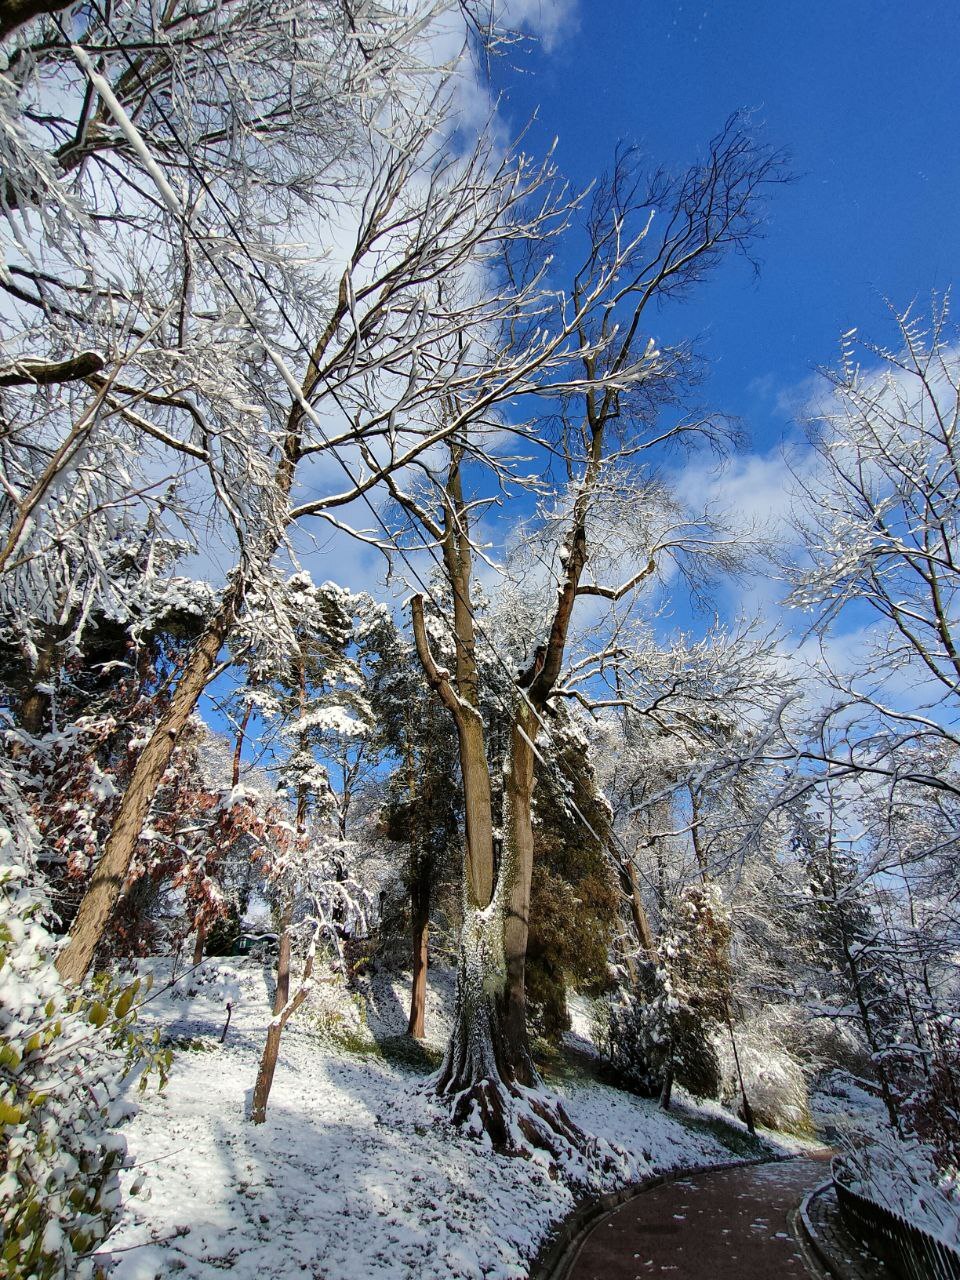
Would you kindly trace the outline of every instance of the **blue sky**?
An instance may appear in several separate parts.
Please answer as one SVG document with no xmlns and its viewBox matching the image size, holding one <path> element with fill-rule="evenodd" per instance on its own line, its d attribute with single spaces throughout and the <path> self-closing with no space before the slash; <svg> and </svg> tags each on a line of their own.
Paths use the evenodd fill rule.
<svg viewBox="0 0 960 1280">
<path fill-rule="evenodd" d="M 781 499 L 785 473 L 776 451 L 794 432 L 792 407 L 801 403 L 817 365 L 834 363 L 840 334 L 857 324 L 865 334 L 891 338 L 883 298 L 900 307 L 953 284 L 960 259 L 960 75 L 960 4 L 879 0 L 729 0 L 691 4 L 669 0 L 542 0 L 545 12 L 568 11 L 553 40 L 514 49 L 491 65 L 493 94 L 500 97 L 500 116 L 518 132 L 537 113 L 523 145 L 541 155 L 557 137 L 556 162 L 575 187 L 583 187 L 607 164 L 619 140 L 640 143 L 655 161 L 680 168 L 694 160 L 731 112 L 750 107 L 767 143 L 787 151 L 796 182 L 773 193 L 757 279 L 747 264 L 733 259 L 683 305 L 656 321 L 661 337 L 700 336 L 708 374 L 699 397 L 706 405 L 740 417 L 753 455 L 735 462 L 724 484 L 724 497 L 757 513 Z M 339 540 L 333 564 L 329 551 L 304 557 L 318 582 L 331 575 L 353 588 L 372 587 L 384 569 L 377 552 Z M 771 602 L 783 592 L 780 584 L 740 584 L 715 603 L 728 618 Z M 698 625 L 681 599 L 674 601 L 662 627 Z M 517 0 L 528 13 L 538 0 Z"/>
<path fill-rule="evenodd" d="M 766 451 L 791 427 L 782 401 L 822 363 L 833 363 L 839 334 L 852 326 L 884 338 L 884 296 L 899 306 L 952 285 L 960 256 L 960 6 L 953 0 L 907 4 L 881 0 L 732 0 L 692 3 L 671 0 L 580 0 L 550 48 L 529 46 L 492 65 L 493 90 L 502 95 L 501 112 L 517 127 L 539 112 L 529 138 L 531 150 L 542 150 L 556 134 L 558 165 L 577 186 L 587 183 L 621 140 L 641 143 L 654 159 L 679 168 L 690 161 L 733 110 L 752 108 L 769 144 L 787 149 L 797 181 L 772 197 L 758 281 L 744 263 L 733 262 L 665 323 L 685 334 L 702 336 L 711 367 L 704 396 L 712 406 L 741 416 L 757 451 Z"/>
</svg>

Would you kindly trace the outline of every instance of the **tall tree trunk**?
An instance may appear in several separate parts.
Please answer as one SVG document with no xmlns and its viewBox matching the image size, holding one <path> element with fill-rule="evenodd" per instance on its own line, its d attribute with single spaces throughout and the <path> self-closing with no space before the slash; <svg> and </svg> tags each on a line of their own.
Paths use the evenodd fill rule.
<svg viewBox="0 0 960 1280">
<path fill-rule="evenodd" d="M 657 957 L 656 946 L 646 910 L 640 892 L 636 868 L 632 861 L 628 861 L 620 867 L 627 886 L 632 921 L 638 940 L 652 962 L 656 963 Z"/>
<path fill-rule="evenodd" d="M 290 931 L 290 913 L 286 908 L 282 916 L 277 958 L 276 985 L 273 1006 L 273 1012 L 274 1016 L 278 1015 L 289 1001 L 290 969 L 292 949 Z"/>
<path fill-rule="evenodd" d="M 206 924 L 200 923 L 197 928 L 193 957 L 193 966 L 199 965 L 203 960 L 206 937 Z"/>
<path fill-rule="evenodd" d="M 702 882 L 707 882 L 707 862 L 703 839 L 702 824 L 702 803 L 700 790 L 691 783 L 687 785 L 691 804 L 691 832 L 692 842 Z"/>
<path fill-rule="evenodd" d="M 567 1160 L 586 1149 L 587 1138 L 572 1122 L 559 1102 L 523 1091 L 505 1028 L 509 988 L 506 951 L 506 914 L 516 914 L 515 924 L 527 917 L 516 875 L 518 860 L 508 847 L 495 882 L 491 791 L 482 722 L 477 711 L 454 691 L 447 673 L 437 668 L 429 648 L 420 598 L 413 598 L 412 613 L 417 650 L 428 681 L 452 713 L 458 730 L 466 818 L 464 903 L 453 1026 L 443 1062 L 434 1082 L 437 1094 L 452 1101 L 452 1120 L 487 1134 L 496 1148 L 511 1152 L 539 1149 Z M 525 1066 L 533 1083 L 538 1081 L 527 1054 Z M 458 584 L 466 601 L 469 577 Z M 519 946 L 520 930 L 512 933 L 513 948 Z M 470 689 L 470 681 L 458 679 L 458 687 Z M 473 662 L 472 647 L 464 663 Z"/>
<path fill-rule="evenodd" d="M 501 872 L 506 906 L 504 941 L 507 980 L 503 1023 L 506 1053 L 514 1077 L 525 1085 L 532 1085 L 537 1078 L 531 1055 L 526 1017 L 525 964 L 529 932 L 530 904 L 533 862 L 532 798 L 534 775 L 534 747 L 538 727 L 534 713 L 521 696 L 512 730 L 509 759 L 504 772 L 505 842 Z"/>
<path fill-rule="evenodd" d="M 104 848 L 70 930 L 67 942 L 55 964 L 64 981 L 80 983 L 89 969 L 121 893 L 149 810 L 180 736 L 197 705 L 229 633 L 243 591 L 239 574 L 226 592 L 220 606 L 189 655 L 169 706 L 137 761 Z"/>
<path fill-rule="evenodd" d="M 232 787 L 238 787 L 240 776 L 242 751 L 245 739 L 246 732 L 252 711 L 253 703 L 248 701 L 236 735 L 232 767 Z"/>
<path fill-rule="evenodd" d="M 411 1003 L 407 1032 L 412 1038 L 421 1039 L 425 1036 L 425 1013 L 430 904 L 430 867 L 429 860 L 415 853 L 412 859 L 411 894 L 413 978 L 411 988 Z"/>
</svg>

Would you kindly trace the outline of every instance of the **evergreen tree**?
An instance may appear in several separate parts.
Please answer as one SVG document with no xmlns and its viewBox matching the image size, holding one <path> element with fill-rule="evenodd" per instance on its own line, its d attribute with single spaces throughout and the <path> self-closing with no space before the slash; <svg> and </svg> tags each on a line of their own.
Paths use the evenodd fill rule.
<svg viewBox="0 0 960 1280">
<path fill-rule="evenodd" d="M 587 742 L 565 714 L 562 728 L 552 736 L 545 765 L 537 762 L 534 810 L 534 856 L 531 892 L 531 926 L 527 957 L 527 992 L 533 1026 L 548 1039 L 557 1040 L 569 1026 L 566 996 L 568 984 L 585 991 L 602 989 L 609 980 L 609 953 L 619 909 L 619 894 L 608 852 L 610 809 L 598 789 L 588 754 Z"/>
<path fill-rule="evenodd" d="M 385 607 L 372 606 L 360 628 L 361 655 L 367 694 L 375 716 L 379 744 L 394 763 L 385 787 L 383 813 L 388 839 L 406 845 L 408 852 L 402 878 L 408 899 L 408 910 L 401 913 L 410 924 L 412 983 L 408 1035 L 423 1038 L 430 923 L 440 889 L 456 880 L 455 859 L 459 852 L 459 828 L 462 806 L 455 733 L 450 720 L 425 686 L 417 658 Z"/>
</svg>

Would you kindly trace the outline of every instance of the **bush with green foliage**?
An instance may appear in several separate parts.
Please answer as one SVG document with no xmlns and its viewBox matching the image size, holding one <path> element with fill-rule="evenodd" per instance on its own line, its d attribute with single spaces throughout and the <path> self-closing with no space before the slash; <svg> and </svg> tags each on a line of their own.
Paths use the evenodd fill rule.
<svg viewBox="0 0 960 1280">
<path fill-rule="evenodd" d="M 686 887 L 662 915 L 663 930 L 657 945 L 657 962 L 640 967 L 635 987 L 617 994 L 610 1002 L 602 1037 L 602 1048 L 615 1075 L 627 1086 L 648 1097 L 658 1093 L 668 1075 L 695 1096 L 717 1098 L 721 1085 L 721 1069 L 712 1034 L 726 1020 L 730 986 L 730 917 L 717 886 L 705 881 Z"/>
<path fill-rule="evenodd" d="M 557 1042 L 570 1025 L 566 999 L 568 985 L 591 995 L 609 985 L 609 951 L 619 908 L 619 889 L 605 847 L 611 812 L 598 790 L 584 740 L 567 724 L 558 732 L 545 761 L 538 764 L 534 814 L 534 860 L 531 889 L 530 928 L 526 966 L 527 999 L 533 1027 L 547 1040 Z M 570 804 L 571 799 L 590 824 L 590 831 Z"/>
<path fill-rule="evenodd" d="M 657 970 L 645 979 L 646 994 L 622 992 L 608 1003 L 601 1015 L 599 1047 L 615 1078 L 624 1086 L 646 1098 L 660 1094 L 667 1069 L 672 1069 L 674 1080 L 695 1096 L 717 1098 L 721 1083 L 719 1060 L 709 1036 L 709 1026 L 688 1003 L 678 1001 L 663 970 Z"/>
<path fill-rule="evenodd" d="M 122 988 L 103 978 L 88 992 L 67 991 L 52 962 L 54 942 L 45 925 L 47 903 L 42 890 L 24 866 L 10 862 L 0 868 L 0 1199 L 3 1243 L 0 1252 L 0 1273 L 8 1280 L 55 1280 L 92 1277 L 95 1269 L 90 1255 L 110 1230 L 122 1203 L 118 1175 L 125 1158 L 125 1141 L 113 1130 L 127 1108 L 117 1101 L 122 1080 L 138 1064 L 159 1072 L 162 1086 L 171 1060 L 170 1050 L 159 1047 L 159 1032 L 148 1044 L 134 1028 L 140 980 Z M 15 843 L 0 824 L 0 854 L 8 854 Z"/>
</svg>

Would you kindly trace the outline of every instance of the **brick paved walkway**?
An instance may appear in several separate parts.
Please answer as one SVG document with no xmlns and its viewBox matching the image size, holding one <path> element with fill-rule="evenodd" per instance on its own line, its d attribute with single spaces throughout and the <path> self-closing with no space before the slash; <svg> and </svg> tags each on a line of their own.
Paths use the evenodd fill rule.
<svg viewBox="0 0 960 1280">
<path fill-rule="evenodd" d="M 846 1280 L 876 1280 L 889 1274 L 884 1264 L 851 1235 L 841 1220 L 836 1194 L 832 1186 L 825 1186 L 813 1195 L 807 1207 L 808 1228 L 814 1237 L 816 1249 L 830 1260 L 831 1269 L 839 1271 Z"/>
<path fill-rule="evenodd" d="M 600 1220 L 586 1239 L 567 1274 L 570 1280 L 638 1280 L 650 1276 L 682 1280 L 810 1280 L 801 1253 L 788 1224 L 788 1214 L 798 1206 L 806 1192 L 830 1175 L 827 1160 L 807 1158 L 701 1175 L 657 1187 L 637 1196 Z"/>
</svg>

